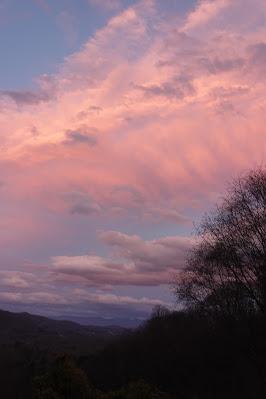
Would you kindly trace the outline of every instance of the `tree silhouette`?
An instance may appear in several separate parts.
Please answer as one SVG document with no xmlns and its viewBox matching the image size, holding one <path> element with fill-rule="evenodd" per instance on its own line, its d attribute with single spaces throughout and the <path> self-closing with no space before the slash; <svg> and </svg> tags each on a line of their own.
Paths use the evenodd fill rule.
<svg viewBox="0 0 266 399">
<path fill-rule="evenodd" d="M 234 180 L 222 202 L 213 213 L 205 216 L 198 230 L 198 236 L 199 240 L 187 262 L 186 268 L 179 276 L 175 287 L 177 298 L 182 301 L 189 307 L 196 307 L 208 312 L 221 312 L 235 316 L 245 313 L 256 312 L 264 313 L 266 301 L 266 172 L 263 168 L 250 172 L 238 179 Z"/>
</svg>

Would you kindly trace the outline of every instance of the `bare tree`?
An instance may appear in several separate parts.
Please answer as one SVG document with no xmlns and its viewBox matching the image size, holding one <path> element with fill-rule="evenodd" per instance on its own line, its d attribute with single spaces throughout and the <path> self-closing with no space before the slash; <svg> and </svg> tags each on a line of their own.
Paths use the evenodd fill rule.
<svg viewBox="0 0 266 399">
<path fill-rule="evenodd" d="M 199 241 L 192 252 L 184 270 L 178 278 L 175 289 L 178 300 L 184 301 L 187 306 L 199 306 L 208 311 L 221 311 L 231 314 L 237 314 L 242 312 L 251 311 L 265 312 L 266 298 L 266 169 L 258 169 L 251 172 L 238 179 L 234 180 L 221 204 L 217 206 L 214 212 L 205 216 L 198 230 Z"/>
</svg>

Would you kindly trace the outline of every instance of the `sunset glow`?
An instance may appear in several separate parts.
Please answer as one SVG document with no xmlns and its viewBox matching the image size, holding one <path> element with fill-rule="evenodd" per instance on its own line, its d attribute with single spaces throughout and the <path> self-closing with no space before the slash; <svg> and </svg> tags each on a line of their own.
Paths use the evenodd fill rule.
<svg viewBox="0 0 266 399">
<path fill-rule="evenodd" d="M 183 265 L 185 257 L 193 241 L 194 223 L 217 202 L 229 180 L 249 169 L 264 164 L 266 148 L 265 132 L 266 120 L 266 9 L 265 0 L 131 0 L 81 0 L 71 1 L 27 0 L 24 9 L 18 0 L 0 2 L 1 49 L 3 60 L 0 65 L 1 205 L 1 232 L 0 303 L 3 309 L 18 310 L 81 321 L 107 324 L 139 322 L 148 316 L 154 305 L 174 306 L 170 283 Z"/>
</svg>

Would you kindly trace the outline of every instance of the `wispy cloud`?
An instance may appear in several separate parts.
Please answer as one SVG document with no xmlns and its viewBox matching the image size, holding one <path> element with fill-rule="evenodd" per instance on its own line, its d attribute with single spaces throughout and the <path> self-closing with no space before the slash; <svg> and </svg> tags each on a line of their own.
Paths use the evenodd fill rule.
<svg viewBox="0 0 266 399">
<path fill-rule="evenodd" d="M 78 28 L 78 21 L 73 14 L 72 15 L 67 9 L 63 10 L 57 15 L 56 20 L 58 26 L 61 30 L 63 33 L 67 43 L 68 43 L 70 47 L 73 47 L 77 41 L 79 33 Z"/>
<path fill-rule="evenodd" d="M 220 15 L 218 14 L 226 8 L 233 4 L 231 0 L 199 0 L 195 9 L 191 12 L 188 15 L 183 28 L 183 31 L 189 31 L 202 26 L 206 26 L 210 21 L 216 18 Z"/>
<path fill-rule="evenodd" d="M 47 93 L 41 91 L 37 92 L 31 91 L 20 91 L 10 90 L 6 90 L 4 91 L 0 91 L 0 98 L 8 100 L 9 99 L 16 103 L 18 106 L 29 105 L 37 105 L 40 103 L 45 102 L 50 100 L 50 95 Z"/>
</svg>

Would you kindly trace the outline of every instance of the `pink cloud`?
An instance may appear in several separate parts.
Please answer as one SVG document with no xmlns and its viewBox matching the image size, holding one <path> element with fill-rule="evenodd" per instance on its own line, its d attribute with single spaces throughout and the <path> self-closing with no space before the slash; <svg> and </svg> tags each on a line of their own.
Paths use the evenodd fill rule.
<svg viewBox="0 0 266 399">
<path fill-rule="evenodd" d="M 114 252 L 113 256 L 106 258 L 92 255 L 70 256 L 57 256 L 52 259 L 52 263 L 55 273 L 76 276 L 80 277 L 85 280 L 89 286 L 106 286 L 140 285 L 157 286 L 163 284 L 169 284 L 178 271 L 182 268 L 189 249 L 192 247 L 192 239 L 185 237 L 169 237 L 161 238 L 157 240 L 145 241 L 136 235 L 131 236 L 115 231 L 101 233 L 100 239 L 106 244 L 114 248 Z"/>
<path fill-rule="evenodd" d="M 216 200 L 230 178 L 241 171 L 263 163 L 265 159 L 265 61 L 266 31 L 261 21 L 265 14 L 265 1 L 207 1 L 201 2 L 182 20 L 164 18 L 156 9 L 155 2 L 143 1 L 118 13 L 77 52 L 68 57 L 53 76 L 40 76 L 37 90 L 13 91 L 0 92 L 1 184 L 1 248 L 33 249 L 45 247 L 45 260 L 53 255 L 53 270 L 58 278 L 78 278 L 92 286 L 113 285 L 164 285 L 183 262 L 184 248 L 188 248 L 188 242 L 177 234 L 188 227 L 191 219 Z M 105 224 L 115 231 L 102 234 L 102 240 L 113 248 L 114 254 L 105 257 L 97 250 L 95 255 L 76 255 L 87 251 L 68 249 L 75 237 L 90 232 L 91 236 Z M 171 237 L 144 241 L 139 234 L 144 225 L 158 237 L 161 224 L 165 229 L 171 225 Z M 22 275 L 5 276 L 5 282 L 23 286 Z M 117 234 L 130 220 L 136 235 Z"/>
<path fill-rule="evenodd" d="M 40 292 L 24 293 L 18 292 L 2 291 L 4 292 L 0 292 L 0 301 L 5 303 L 9 303 L 32 304 L 47 304 L 51 305 L 55 304 L 66 305 L 68 304 L 68 301 L 64 298 L 58 294 L 55 294 L 47 292 Z"/>
<path fill-rule="evenodd" d="M 79 289 L 75 290 L 75 294 L 79 299 L 81 301 L 88 302 L 92 302 L 109 305 L 115 305 L 138 306 L 143 307 L 147 306 L 149 308 L 158 305 L 168 305 L 164 301 L 157 299 L 153 299 L 145 297 L 137 298 L 129 296 L 124 296 L 111 294 L 97 293 L 92 294 L 87 292 L 86 290 Z"/>
<path fill-rule="evenodd" d="M 199 0 L 195 10 L 189 13 L 187 19 L 183 28 L 184 31 L 189 31 L 206 24 L 211 20 L 217 17 L 226 7 L 231 7 L 229 6 L 233 4 L 231 0 Z"/>
<path fill-rule="evenodd" d="M 18 289 L 24 289 L 28 288 L 32 286 L 36 283 L 37 279 L 35 274 L 31 273 L 15 271 L 0 271 L 1 285 L 1 287 L 6 287 Z"/>
</svg>

